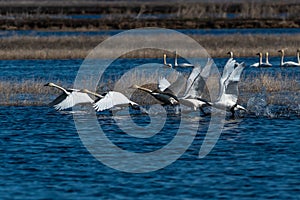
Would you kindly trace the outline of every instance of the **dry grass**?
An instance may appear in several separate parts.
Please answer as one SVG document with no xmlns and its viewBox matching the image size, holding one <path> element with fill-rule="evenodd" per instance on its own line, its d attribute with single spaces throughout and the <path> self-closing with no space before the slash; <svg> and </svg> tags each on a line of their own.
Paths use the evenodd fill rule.
<svg viewBox="0 0 300 200">
<path fill-rule="evenodd" d="M 63 37 L 55 37 L 13 36 L 15 37 L 1 38 L 0 41 L 0 59 L 61 59 L 84 58 L 88 55 L 88 53 L 109 36 L 85 36 Z M 279 55 L 277 50 L 283 48 L 287 48 L 286 53 L 287 56 L 294 56 L 296 51 L 300 46 L 300 35 L 249 35 L 233 34 L 231 35 L 192 35 L 191 37 L 194 39 L 207 50 L 211 57 L 225 57 L 228 51 L 233 51 L 236 57 L 254 56 L 258 52 L 263 51 L 261 52 L 269 51 L 271 55 Z M 151 49 L 145 49 L 126 54 L 122 57 L 135 58 L 161 58 L 164 52 Z M 173 53 L 169 52 L 168 57 L 174 57 Z M 107 50 L 109 52 L 113 52 L 115 47 Z M 174 38 L 174 44 L 178 44 L 178 40 Z M 189 49 L 189 52 L 192 56 L 193 50 Z"/>
<path fill-rule="evenodd" d="M 261 74 L 257 76 L 243 76 L 239 84 L 239 92 L 240 90 L 239 102 L 243 104 L 247 103 L 248 99 L 260 93 L 265 92 L 268 96 L 268 103 L 275 104 L 289 103 L 290 104 L 300 104 L 299 94 L 300 88 L 299 77 L 290 77 L 284 76 L 279 73 L 275 75 L 267 74 Z M 0 105 L 46 105 L 56 98 L 61 93 L 58 90 L 43 86 L 46 82 L 42 80 L 28 80 L 24 81 L 0 81 Z M 102 83 L 99 84 L 97 92 L 100 93 L 106 92 L 111 89 L 122 92 L 133 100 L 141 104 L 155 103 L 156 101 L 149 95 L 147 95 L 143 92 L 138 92 L 128 88 L 133 84 L 137 84 L 152 89 L 156 89 L 157 85 L 157 80 L 163 73 L 159 70 L 150 73 L 134 72 L 124 76 L 118 82 Z M 175 81 L 178 76 L 178 73 L 169 73 L 167 79 L 171 82 Z M 214 76 L 207 82 L 215 87 L 218 87 L 218 81 Z M 70 85 L 66 85 L 58 81 L 57 83 L 65 87 L 70 87 Z M 209 96 L 207 89 L 205 96 L 208 100 Z"/>
</svg>

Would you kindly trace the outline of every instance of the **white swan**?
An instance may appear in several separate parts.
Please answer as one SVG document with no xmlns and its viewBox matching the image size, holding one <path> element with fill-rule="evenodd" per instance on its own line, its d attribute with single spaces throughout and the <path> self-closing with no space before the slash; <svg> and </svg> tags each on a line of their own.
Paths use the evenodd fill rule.
<svg viewBox="0 0 300 200">
<path fill-rule="evenodd" d="M 114 107 L 125 107 L 129 105 L 133 106 L 138 106 L 138 104 L 130 100 L 123 94 L 119 92 L 114 91 L 110 91 L 105 95 L 103 96 L 94 92 L 92 92 L 86 89 L 82 89 L 81 92 L 93 95 L 96 97 L 98 97 L 93 104 L 96 111 L 100 112 L 101 111 L 113 108 Z"/>
<path fill-rule="evenodd" d="M 188 63 L 182 63 L 178 64 L 177 59 L 178 61 L 178 55 L 176 50 L 175 53 L 174 67 L 192 67 L 195 65 Z"/>
<path fill-rule="evenodd" d="M 90 98 L 87 94 L 79 91 L 80 90 L 74 89 L 66 89 L 53 83 L 48 83 L 43 86 L 47 86 L 56 88 L 64 92 L 53 101 L 49 104 L 49 106 L 53 106 L 56 110 L 64 110 L 72 107 L 78 104 L 93 103 L 94 101 L 94 100 Z"/>
<path fill-rule="evenodd" d="M 216 108 L 224 110 L 229 111 L 232 113 L 232 117 L 234 117 L 235 111 L 240 110 L 248 111 L 242 106 L 237 104 L 238 94 L 238 83 L 240 79 L 240 76 L 242 72 L 245 67 L 245 63 L 238 63 L 234 60 L 231 57 L 226 64 L 224 68 L 222 76 L 220 79 L 220 86 L 219 95 L 217 101 L 209 103 L 212 106 Z"/>
<path fill-rule="evenodd" d="M 259 62 L 255 63 L 249 66 L 252 67 L 260 67 L 262 64 L 262 53 L 258 52 L 260 53 L 255 54 L 259 56 Z"/>
<path fill-rule="evenodd" d="M 163 63 L 164 65 L 162 66 L 172 68 L 172 64 L 168 63 L 167 62 L 167 57 L 165 53 L 163 56 Z"/>
<path fill-rule="evenodd" d="M 270 63 L 269 62 L 269 53 L 267 52 L 266 51 L 265 56 L 266 62 L 264 64 L 265 66 L 270 67 L 273 65 Z"/>
<path fill-rule="evenodd" d="M 257 63 L 252 64 L 251 67 L 269 67 L 273 65 L 269 63 L 268 58 L 268 52 L 266 52 L 266 61 L 264 64 L 262 61 L 262 53 L 260 52 L 255 55 L 259 55 L 259 62 Z"/>
<path fill-rule="evenodd" d="M 206 65 L 203 69 L 199 66 L 195 66 L 192 71 L 187 80 L 186 87 L 186 89 L 183 96 L 179 97 L 177 97 L 180 104 L 190 107 L 194 110 L 198 108 L 205 114 L 206 114 L 202 108 L 209 105 L 208 102 L 203 99 L 202 98 L 202 94 L 205 87 L 205 82 L 209 75 L 211 70 L 212 63 L 212 59 L 209 59 Z M 166 89 L 174 88 L 174 85 L 169 83 L 165 78 L 159 80 L 159 87 L 162 91 L 166 91 Z"/>
<path fill-rule="evenodd" d="M 299 67 L 300 65 L 300 64 L 295 62 L 291 61 L 284 62 L 284 49 L 279 50 L 277 51 L 281 53 L 281 59 L 280 66 L 283 67 Z"/>
</svg>

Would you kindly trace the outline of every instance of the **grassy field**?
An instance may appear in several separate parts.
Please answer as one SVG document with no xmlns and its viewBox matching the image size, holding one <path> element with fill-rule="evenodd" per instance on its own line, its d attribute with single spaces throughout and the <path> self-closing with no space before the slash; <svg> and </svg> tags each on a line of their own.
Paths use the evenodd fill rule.
<svg viewBox="0 0 300 200">
<path fill-rule="evenodd" d="M 85 58 L 91 50 L 109 36 L 92 36 L 52 37 L 19 36 L 12 36 L 14 37 L 0 38 L 0 59 L 62 59 Z M 248 35 L 232 34 L 230 35 L 190 35 L 194 39 L 207 50 L 211 57 L 226 57 L 226 54 L 229 50 L 234 52 L 235 57 L 248 57 L 255 56 L 256 53 L 268 51 L 271 56 L 279 56 L 278 49 L 287 48 L 286 53 L 287 56 L 295 56 L 295 52 L 300 46 L 300 35 Z M 124 55 L 124 57 L 133 58 L 142 58 L 146 57 L 151 58 L 162 58 L 163 53 L 167 53 L 166 52 L 149 50 L 141 50 Z M 169 57 L 174 57 L 173 52 L 167 52 L 168 56 Z M 177 43 L 176 39 L 174 39 L 174 43 Z M 113 49 L 108 49 L 108 51 L 113 51 Z"/>
</svg>

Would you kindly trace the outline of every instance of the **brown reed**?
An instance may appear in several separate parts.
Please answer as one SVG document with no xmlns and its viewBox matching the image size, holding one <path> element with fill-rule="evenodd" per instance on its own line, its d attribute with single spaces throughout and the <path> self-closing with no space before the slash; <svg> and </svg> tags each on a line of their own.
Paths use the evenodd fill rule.
<svg viewBox="0 0 300 200">
<path fill-rule="evenodd" d="M 299 77 L 287 77 L 279 73 L 274 75 L 266 73 L 267 74 L 261 74 L 257 76 L 243 76 L 239 84 L 239 92 L 240 90 L 239 101 L 242 104 L 246 104 L 249 98 L 258 94 L 265 92 L 268 97 L 268 103 L 275 104 L 289 103 L 296 104 L 300 104 L 300 100 L 299 96 L 300 88 Z M 46 83 L 44 80 L 35 80 L 13 81 L 5 80 L 7 81 L 0 81 L 0 105 L 17 105 L 21 106 L 28 105 L 46 105 L 56 98 L 61 92 L 53 88 L 46 87 L 42 86 Z M 152 89 L 157 89 L 157 78 L 161 75 L 159 71 L 157 71 L 152 74 L 134 73 L 129 74 L 116 82 L 104 83 L 100 83 L 97 92 L 100 93 L 106 92 L 109 90 L 114 90 L 122 92 L 133 100 L 143 105 L 151 103 L 156 103 L 155 99 L 143 92 L 138 92 L 130 89 L 131 84 L 137 84 Z M 172 73 L 166 78 L 172 83 L 177 79 L 178 75 L 177 73 Z M 208 81 L 210 85 L 215 85 L 218 89 L 218 78 L 210 77 L 212 78 Z M 59 81 L 55 83 L 67 88 L 71 85 L 66 85 Z M 206 88 L 205 93 L 205 98 L 209 99 L 209 94 Z"/>
<path fill-rule="evenodd" d="M 0 59 L 64 59 L 85 58 L 91 50 L 92 50 L 105 39 L 109 36 L 81 36 L 59 37 L 14 36 L 12 37 L 4 38 L 0 38 Z M 271 56 L 279 55 L 277 51 L 278 49 L 287 48 L 286 53 L 287 56 L 295 56 L 297 50 L 300 46 L 300 35 L 291 35 L 287 34 L 277 35 L 259 35 L 261 34 L 251 35 L 232 34 L 230 35 L 192 35 L 190 36 L 205 48 L 211 57 L 225 57 L 228 51 L 233 51 L 235 57 L 240 57 L 255 56 L 255 53 L 269 51 Z M 132 52 L 122 56 L 129 58 L 162 58 L 163 53 L 168 53 L 168 57 L 174 57 L 174 53 L 161 51 L 150 49 L 144 49 Z M 192 49 L 188 49 L 190 55 L 194 54 Z M 115 50 L 114 49 L 107 49 L 108 52 L 112 52 Z M 174 45 L 178 41 L 174 37 Z"/>
</svg>

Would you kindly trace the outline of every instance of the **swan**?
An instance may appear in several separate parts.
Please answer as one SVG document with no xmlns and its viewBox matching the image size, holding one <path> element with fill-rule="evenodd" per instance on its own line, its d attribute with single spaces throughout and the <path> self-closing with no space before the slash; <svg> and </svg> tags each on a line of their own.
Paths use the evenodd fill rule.
<svg viewBox="0 0 300 200">
<path fill-rule="evenodd" d="M 175 52 L 175 56 L 174 67 L 194 67 L 194 65 L 189 63 L 182 63 L 178 64 L 177 59 L 178 59 L 178 55 L 176 50 Z"/>
<path fill-rule="evenodd" d="M 264 65 L 271 67 L 272 65 L 273 64 L 269 63 L 269 54 L 267 51 L 265 54 L 266 63 L 265 61 Z"/>
<path fill-rule="evenodd" d="M 134 107 L 139 105 L 138 104 L 130 100 L 123 94 L 119 92 L 114 91 L 110 91 L 103 96 L 94 92 L 90 91 L 86 89 L 82 89 L 81 92 L 93 95 L 98 98 L 93 102 L 93 106 L 95 109 L 95 110 L 99 112 L 104 110 L 113 108 L 114 107 L 124 107 L 130 105 Z"/>
<path fill-rule="evenodd" d="M 202 98 L 202 94 L 205 87 L 205 81 L 208 77 L 211 71 L 212 59 L 209 59 L 207 63 L 203 69 L 199 66 L 195 66 L 192 71 L 187 80 L 186 87 L 186 89 L 182 97 L 177 97 L 180 104 L 190 107 L 194 110 L 200 109 L 202 113 L 206 115 L 206 114 L 202 108 L 209 105 L 207 101 L 203 99 Z M 167 89 L 174 88 L 174 85 L 169 83 L 167 79 L 164 78 L 159 80 L 159 86 L 160 90 L 164 92 Z"/>
<path fill-rule="evenodd" d="M 165 53 L 163 56 L 163 63 L 164 65 L 162 66 L 172 68 L 172 64 L 168 63 L 167 62 L 167 57 Z"/>
<path fill-rule="evenodd" d="M 258 52 L 260 53 L 255 54 L 259 56 L 259 62 L 257 63 L 253 63 L 255 64 L 250 65 L 250 67 L 260 67 L 262 64 L 262 53 Z"/>
<path fill-rule="evenodd" d="M 137 89 L 145 92 L 149 94 L 162 103 L 162 105 L 178 105 L 179 103 L 179 101 L 177 97 L 173 94 L 171 90 L 167 89 L 163 90 L 165 91 L 160 91 L 160 89 L 152 90 L 134 84 L 129 88 L 133 89 Z"/>
<path fill-rule="evenodd" d="M 224 68 L 222 76 L 220 79 L 220 87 L 218 99 L 214 102 L 208 102 L 208 104 L 218 109 L 227 110 L 225 111 L 230 111 L 232 115 L 232 117 L 234 117 L 235 111 L 240 110 L 248 111 L 242 106 L 237 104 L 238 92 L 238 83 L 240 79 L 240 76 L 242 72 L 245 67 L 245 63 L 238 63 L 234 60 L 231 57 L 227 62 Z"/>
<path fill-rule="evenodd" d="M 95 101 L 89 97 L 86 93 L 83 93 L 76 89 L 66 89 L 51 82 L 46 84 L 43 86 L 47 86 L 56 88 L 64 92 L 53 101 L 49 104 L 49 106 L 53 107 L 57 110 L 64 110 L 72 107 L 78 104 L 91 103 L 92 103 Z"/>
<path fill-rule="evenodd" d="M 277 51 L 281 53 L 281 59 L 280 66 L 283 67 L 295 67 L 300 66 L 300 64 L 295 62 L 291 61 L 284 62 L 283 59 L 284 61 L 284 49 L 279 50 Z"/>
</svg>

